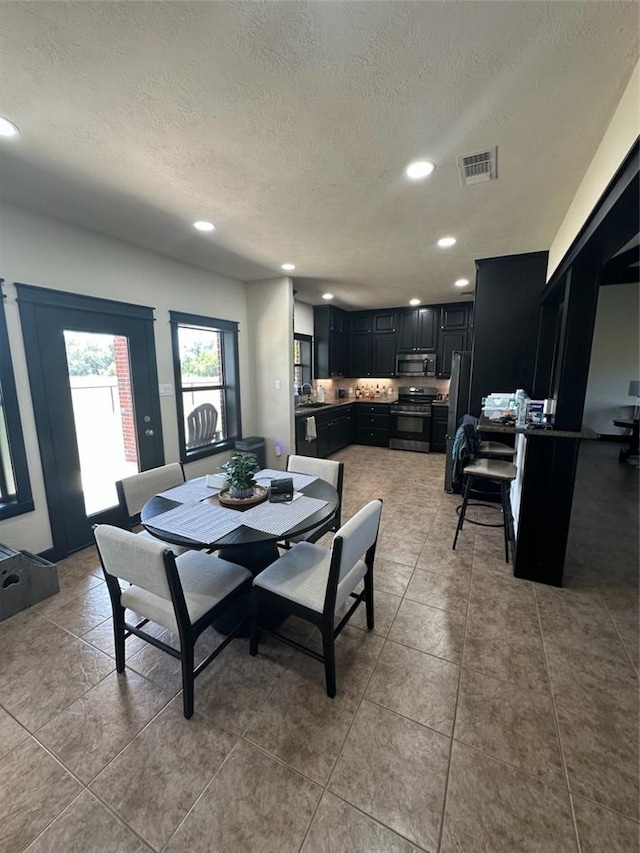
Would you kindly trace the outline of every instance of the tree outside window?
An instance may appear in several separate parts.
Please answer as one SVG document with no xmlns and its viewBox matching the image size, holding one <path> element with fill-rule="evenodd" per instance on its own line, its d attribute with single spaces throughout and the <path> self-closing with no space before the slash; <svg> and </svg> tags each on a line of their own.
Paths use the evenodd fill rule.
<svg viewBox="0 0 640 853">
<path fill-rule="evenodd" d="M 215 319 L 170 312 L 171 320 L 182 461 L 188 461 L 228 449 L 241 435 L 239 373 L 238 367 L 237 324 Z"/>
</svg>

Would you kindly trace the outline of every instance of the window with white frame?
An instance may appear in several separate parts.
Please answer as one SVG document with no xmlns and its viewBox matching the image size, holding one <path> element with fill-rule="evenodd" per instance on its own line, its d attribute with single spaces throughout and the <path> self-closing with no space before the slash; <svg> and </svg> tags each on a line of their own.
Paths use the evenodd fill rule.
<svg viewBox="0 0 640 853">
<path fill-rule="evenodd" d="M 241 438 L 240 398 L 238 352 L 238 323 L 177 312 L 170 312 L 181 459 L 186 463 L 233 447 L 236 439 Z"/>
</svg>

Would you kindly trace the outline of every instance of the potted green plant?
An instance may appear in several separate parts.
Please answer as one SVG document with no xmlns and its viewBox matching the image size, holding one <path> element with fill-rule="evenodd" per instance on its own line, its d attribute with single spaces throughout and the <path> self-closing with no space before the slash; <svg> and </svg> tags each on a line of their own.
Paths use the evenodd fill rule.
<svg viewBox="0 0 640 853">
<path fill-rule="evenodd" d="M 238 499 L 252 497 L 254 494 L 254 488 L 255 482 L 252 475 L 260 469 L 257 461 L 257 457 L 254 453 L 248 452 L 236 452 L 227 463 L 219 467 L 224 471 L 229 483 L 229 497 Z"/>
</svg>

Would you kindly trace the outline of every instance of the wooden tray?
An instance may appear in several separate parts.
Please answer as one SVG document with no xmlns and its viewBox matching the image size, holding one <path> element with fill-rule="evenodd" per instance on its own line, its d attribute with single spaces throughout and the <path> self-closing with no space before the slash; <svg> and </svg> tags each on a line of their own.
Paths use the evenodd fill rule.
<svg viewBox="0 0 640 853">
<path fill-rule="evenodd" d="M 221 490 L 218 496 L 219 503 L 226 507 L 238 509 L 245 509 L 258 504 L 268 499 L 269 491 L 268 487 L 257 485 L 254 488 L 254 496 L 246 498 L 234 498 L 230 497 L 228 488 Z"/>
</svg>

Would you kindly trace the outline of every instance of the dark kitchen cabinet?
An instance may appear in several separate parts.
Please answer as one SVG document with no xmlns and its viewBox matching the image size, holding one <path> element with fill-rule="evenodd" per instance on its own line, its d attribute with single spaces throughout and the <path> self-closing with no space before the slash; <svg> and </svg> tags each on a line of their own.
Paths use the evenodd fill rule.
<svg viewBox="0 0 640 853">
<path fill-rule="evenodd" d="M 452 356 L 454 351 L 463 351 L 469 349 L 469 333 L 465 331 L 440 331 L 439 344 L 436 366 L 437 365 L 436 373 L 438 378 L 450 378 L 451 374 L 451 370 Z"/>
<path fill-rule="evenodd" d="M 438 309 L 433 307 L 426 307 L 413 310 L 401 312 L 399 320 L 398 345 L 398 352 L 428 352 L 436 350 L 438 318 Z"/>
<path fill-rule="evenodd" d="M 443 305 L 440 309 L 440 328 L 438 338 L 437 371 L 438 378 L 451 378 L 451 363 L 453 351 L 463 351 L 471 348 L 472 343 L 471 318 L 472 305 L 456 303 L 449 305 Z"/>
<path fill-rule="evenodd" d="M 455 303 L 457 304 L 445 305 L 440 308 L 440 326 L 442 330 L 469 330 L 471 305 Z"/>
<path fill-rule="evenodd" d="M 314 377 L 318 379 L 325 379 L 334 376 L 343 376 L 348 374 L 348 351 L 347 312 L 332 306 L 316 306 L 314 310 Z"/>
<path fill-rule="evenodd" d="M 370 375 L 376 377 L 391 377 L 395 376 L 396 364 L 396 338 L 395 334 L 375 334 L 372 336 L 371 357 L 371 370 Z"/>
<path fill-rule="evenodd" d="M 446 440 L 448 416 L 448 406 L 437 406 L 433 405 L 432 411 L 430 446 L 431 452 L 446 453 Z"/>
<path fill-rule="evenodd" d="M 373 313 L 372 320 L 372 327 L 371 331 L 375 334 L 386 333 L 396 333 L 397 316 L 396 312 L 384 311 L 378 311 Z"/>
<path fill-rule="evenodd" d="M 348 376 L 356 378 L 371 376 L 372 348 L 372 335 L 350 335 L 349 342 L 349 365 Z"/>
<path fill-rule="evenodd" d="M 473 348 L 469 402 L 469 413 L 479 414 L 482 397 L 496 390 L 524 388 L 529 394 L 534 387 L 536 359 L 541 311 L 540 302 L 546 283 L 548 252 L 529 253 L 476 261 L 476 290 L 474 312 Z"/>
<path fill-rule="evenodd" d="M 396 327 L 397 313 L 394 311 L 382 311 L 362 312 L 354 312 L 349 315 L 349 333 L 359 335 L 373 333 L 395 333 Z"/>
<path fill-rule="evenodd" d="M 353 405 L 315 411 L 316 431 L 317 439 L 308 443 L 305 438 L 306 428 L 306 414 L 296 418 L 296 454 L 324 458 L 353 443 L 355 436 L 355 420 L 353 412 Z"/>
<path fill-rule="evenodd" d="M 355 406 L 356 425 L 355 434 L 355 443 L 359 444 L 385 447 L 389 446 L 389 427 L 390 413 L 389 404 L 363 403 L 357 404 Z"/>
<path fill-rule="evenodd" d="M 351 313 L 349 317 L 349 333 L 352 335 L 359 335 L 370 334 L 372 330 L 372 314 L 369 312 L 364 313 L 358 312 L 356 313 Z"/>
</svg>

